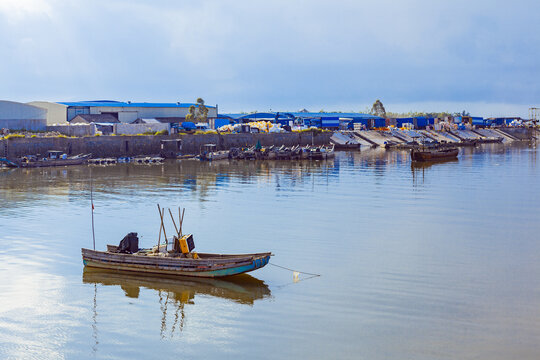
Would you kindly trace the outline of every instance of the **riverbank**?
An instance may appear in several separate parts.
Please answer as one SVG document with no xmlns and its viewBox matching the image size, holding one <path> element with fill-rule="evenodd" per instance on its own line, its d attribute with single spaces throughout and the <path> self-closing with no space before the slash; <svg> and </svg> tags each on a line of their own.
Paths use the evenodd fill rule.
<svg viewBox="0 0 540 360">
<path fill-rule="evenodd" d="M 102 136 L 74 138 L 70 137 L 14 138 L 0 140 L 0 157 L 11 158 L 27 155 L 43 154 L 50 150 L 57 150 L 62 151 L 69 155 L 80 154 L 90 154 L 94 157 L 116 157 L 160 154 L 161 149 L 161 140 L 182 139 L 182 145 L 181 152 L 185 154 L 198 154 L 204 144 L 216 144 L 219 150 L 227 150 L 234 147 L 243 147 L 255 145 L 258 141 L 263 146 L 274 146 L 315 145 L 322 145 L 330 143 L 331 132 L 314 133 L 308 132 L 302 133 L 277 133 L 267 134 L 263 133 L 257 134 L 246 133 L 238 134 L 209 134 L 187 135 L 139 136 Z"/>
<path fill-rule="evenodd" d="M 9 158 L 15 158 L 27 155 L 43 154 L 50 150 L 59 150 L 69 155 L 82 154 L 91 154 L 94 158 L 156 155 L 160 153 L 162 140 L 182 139 L 181 154 L 199 154 L 203 144 L 216 144 L 219 150 L 228 150 L 232 148 L 253 146 L 259 142 L 263 146 L 286 146 L 325 145 L 331 142 L 332 132 L 293 132 L 291 133 L 270 133 L 211 134 L 112 136 L 72 137 L 61 136 L 55 137 L 13 137 L 0 140 L 0 157 Z M 372 130 L 364 131 L 344 131 L 340 133 L 363 149 L 367 147 L 404 148 L 409 147 L 411 142 L 424 138 L 454 146 L 466 146 L 499 141 L 505 143 L 538 139 L 540 135 L 539 129 L 527 128 L 507 128 L 493 129 L 455 130 L 451 132 L 427 130 L 387 131 Z"/>
</svg>

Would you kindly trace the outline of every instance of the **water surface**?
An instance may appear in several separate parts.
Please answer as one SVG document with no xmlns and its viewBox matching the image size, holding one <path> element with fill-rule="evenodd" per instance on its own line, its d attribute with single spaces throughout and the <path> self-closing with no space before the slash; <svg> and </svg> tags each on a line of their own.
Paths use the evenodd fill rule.
<svg viewBox="0 0 540 360">
<path fill-rule="evenodd" d="M 461 149 L 458 161 L 419 166 L 411 165 L 407 152 L 372 150 L 354 153 L 342 152 L 332 161 L 232 162 L 201 163 L 194 161 L 171 162 L 155 166 L 120 164 L 116 166 L 0 170 L 0 358 L 201 358 L 432 359 L 536 359 L 540 357 L 540 245 L 538 241 L 540 206 L 540 169 L 537 163 L 538 149 L 528 146 L 490 145 L 475 149 Z M 107 243 L 117 244 L 127 232 L 138 231 L 142 247 L 155 245 L 160 227 L 156 203 L 177 212 L 178 205 L 186 208 L 184 229 L 193 233 L 197 251 L 232 253 L 273 251 L 271 263 L 323 276 L 314 278 L 302 274 L 297 283 L 290 272 L 271 265 L 248 275 L 226 280 L 161 279 L 83 270 L 80 248 L 92 246 L 90 214 L 90 176 L 93 180 L 97 249 L 104 249 Z"/>
</svg>

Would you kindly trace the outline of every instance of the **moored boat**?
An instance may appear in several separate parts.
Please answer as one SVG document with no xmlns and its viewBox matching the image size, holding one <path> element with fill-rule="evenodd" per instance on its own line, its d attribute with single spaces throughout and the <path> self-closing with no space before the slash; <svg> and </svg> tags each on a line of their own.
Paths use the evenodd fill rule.
<svg viewBox="0 0 540 360">
<path fill-rule="evenodd" d="M 435 161 L 453 159 L 457 158 L 459 152 L 457 148 L 432 148 L 434 149 L 427 148 L 413 149 L 411 151 L 411 161 Z"/>
<path fill-rule="evenodd" d="M 332 146 L 325 146 L 315 147 L 310 149 L 308 155 L 309 159 L 314 160 L 322 160 L 334 157 L 335 155 L 334 149 L 334 145 L 330 145 Z"/>
<path fill-rule="evenodd" d="M 60 151 L 52 150 L 48 152 L 46 157 L 32 156 L 26 156 L 15 160 L 11 160 L 10 166 L 15 167 L 27 168 L 48 167 L 63 166 L 80 165 L 85 164 L 88 160 L 90 158 L 91 154 L 84 155 L 82 154 L 74 156 L 68 156 Z"/>
<path fill-rule="evenodd" d="M 187 276 L 211 278 L 229 276 L 245 273 L 264 267 L 269 261 L 272 255 L 270 252 L 243 254 L 234 254 L 228 255 L 193 252 L 195 245 L 191 234 L 182 235 L 182 228 L 184 212 L 179 209 L 178 228 L 169 208 L 169 213 L 173 222 L 176 234 L 171 238 L 167 239 L 164 221 L 165 209 L 161 209 L 158 204 L 159 213 L 161 220 L 160 232 L 157 245 L 148 249 L 140 249 L 137 233 L 130 233 L 123 238 L 118 246 L 112 245 L 107 245 L 107 251 L 96 251 L 94 239 L 94 250 L 81 248 L 83 262 L 86 267 L 98 268 L 116 271 L 124 271 L 158 275 Z M 165 244 L 160 243 L 162 231 L 164 235 Z"/>
<path fill-rule="evenodd" d="M 175 256 L 161 256 L 157 254 L 154 255 L 146 250 L 139 251 L 131 254 L 127 253 L 117 253 L 109 251 L 99 251 L 82 248 L 82 255 L 84 266 L 105 269 L 123 271 L 128 271 L 152 274 L 204 277 L 211 278 L 228 276 L 245 273 L 264 267 L 270 260 L 271 252 L 261 253 L 232 255 L 197 253 L 197 258 L 182 257 L 181 255 Z"/>
<path fill-rule="evenodd" d="M 228 159 L 229 157 L 229 152 L 230 151 L 226 150 L 217 151 L 217 147 L 216 144 L 205 144 L 204 146 L 204 150 L 198 155 L 198 159 L 201 161 L 212 161 Z"/>
</svg>

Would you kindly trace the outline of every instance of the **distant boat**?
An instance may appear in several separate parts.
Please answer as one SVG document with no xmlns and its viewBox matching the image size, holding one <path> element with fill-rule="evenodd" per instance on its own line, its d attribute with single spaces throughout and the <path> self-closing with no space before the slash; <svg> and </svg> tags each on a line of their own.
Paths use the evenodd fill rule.
<svg viewBox="0 0 540 360">
<path fill-rule="evenodd" d="M 435 161 L 453 159 L 457 158 L 459 152 L 457 148 L 424 148 L 414 149 L 414 147 L 411 151 L 411 161 Z"/>
<path fill-rule="evenodd" d="M 4 160 L 6 164 L 10 167 L 32 168 L 43 167 L 68 166 L 73 165 L 80 165 L 85 164 L 88 160 L 92 154 L 82 155 L 83 154 L 68 157 L 67 155 L 60 151 L 49 150 L 47 156 L 42 158 L 37 156 L 27 156 L 17 159 L 8 160 L 6 159 Z"/>
<path fill-rule="evenodd" d="M 325 146 L 315 147 L 310 149 L 308 155 L 309 159 L 314 160 L 322 160 L 334 157 L 335 154 L 334 149 L 334 145 L 330 145 L 332 146 Z"/>
<path fill-rule="evenodd" d="M 198 159 L 201 161 L 212 161 L 228 159 L 229 157 L 229 151 L 227 150 L 217 151 L 217 147 L 216 144 L 205 144 L 204 146 L 204 150 L 201 151 L 200 155 L 198 155 Z"/>
</svg>

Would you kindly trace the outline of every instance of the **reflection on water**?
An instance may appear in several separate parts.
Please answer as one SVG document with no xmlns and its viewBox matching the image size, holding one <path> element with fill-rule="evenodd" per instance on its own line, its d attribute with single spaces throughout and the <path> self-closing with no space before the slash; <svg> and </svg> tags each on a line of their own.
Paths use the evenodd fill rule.
<svg viewBox="0 0 540 360">
<path fill-rule="evenodd" d="M 94 284 L 94 293 L 92 315 L 92 328 L 95 341 L 92 351 L 97 352 L 99 327 L 98 318 L 98 305 L 99 298 L 98 285 L 120 287 L 128 298 L 138 299 L 142 287 L 156 291 L 156 301 L 158 301 L 161 312 L 161 318 L 160 337 L 163 338 L 168 335 L 171 339 L 176 332 L 178 334 L 183 331 L 186 319 L 186 314 L 184 310 L 185 305 L 196 305 L 196 296 L 212 296 L 232 301 L 239 304 L 252 306 L 254 302 L 271 296 L 271 292 L 265 282 L 247 274 L 221 279 L 215 279 L 180 277 L 155 276 L 125 272 L 116 272 L 85 267 L 83 271 L 83 284 Z"/>
<path fill-rule="evenodd" d="M 254 302 L 271 296 L 271 291 L 263 281 L 246 274 L 220 279 L 185 277 L 179 277 L 153 276 L 123 272 L 114 272 L 84 267 L 83 273 L 83 282 L 111 286 L 119 286 L 124 292 L 127 297 L 138 299 L 141 287 L 167 293 L 170 299 L 181 304 L 194 304 L 195 295 L 207 295 L 225 299 L 246 305 L 253 305 Z"/>
</svg>

